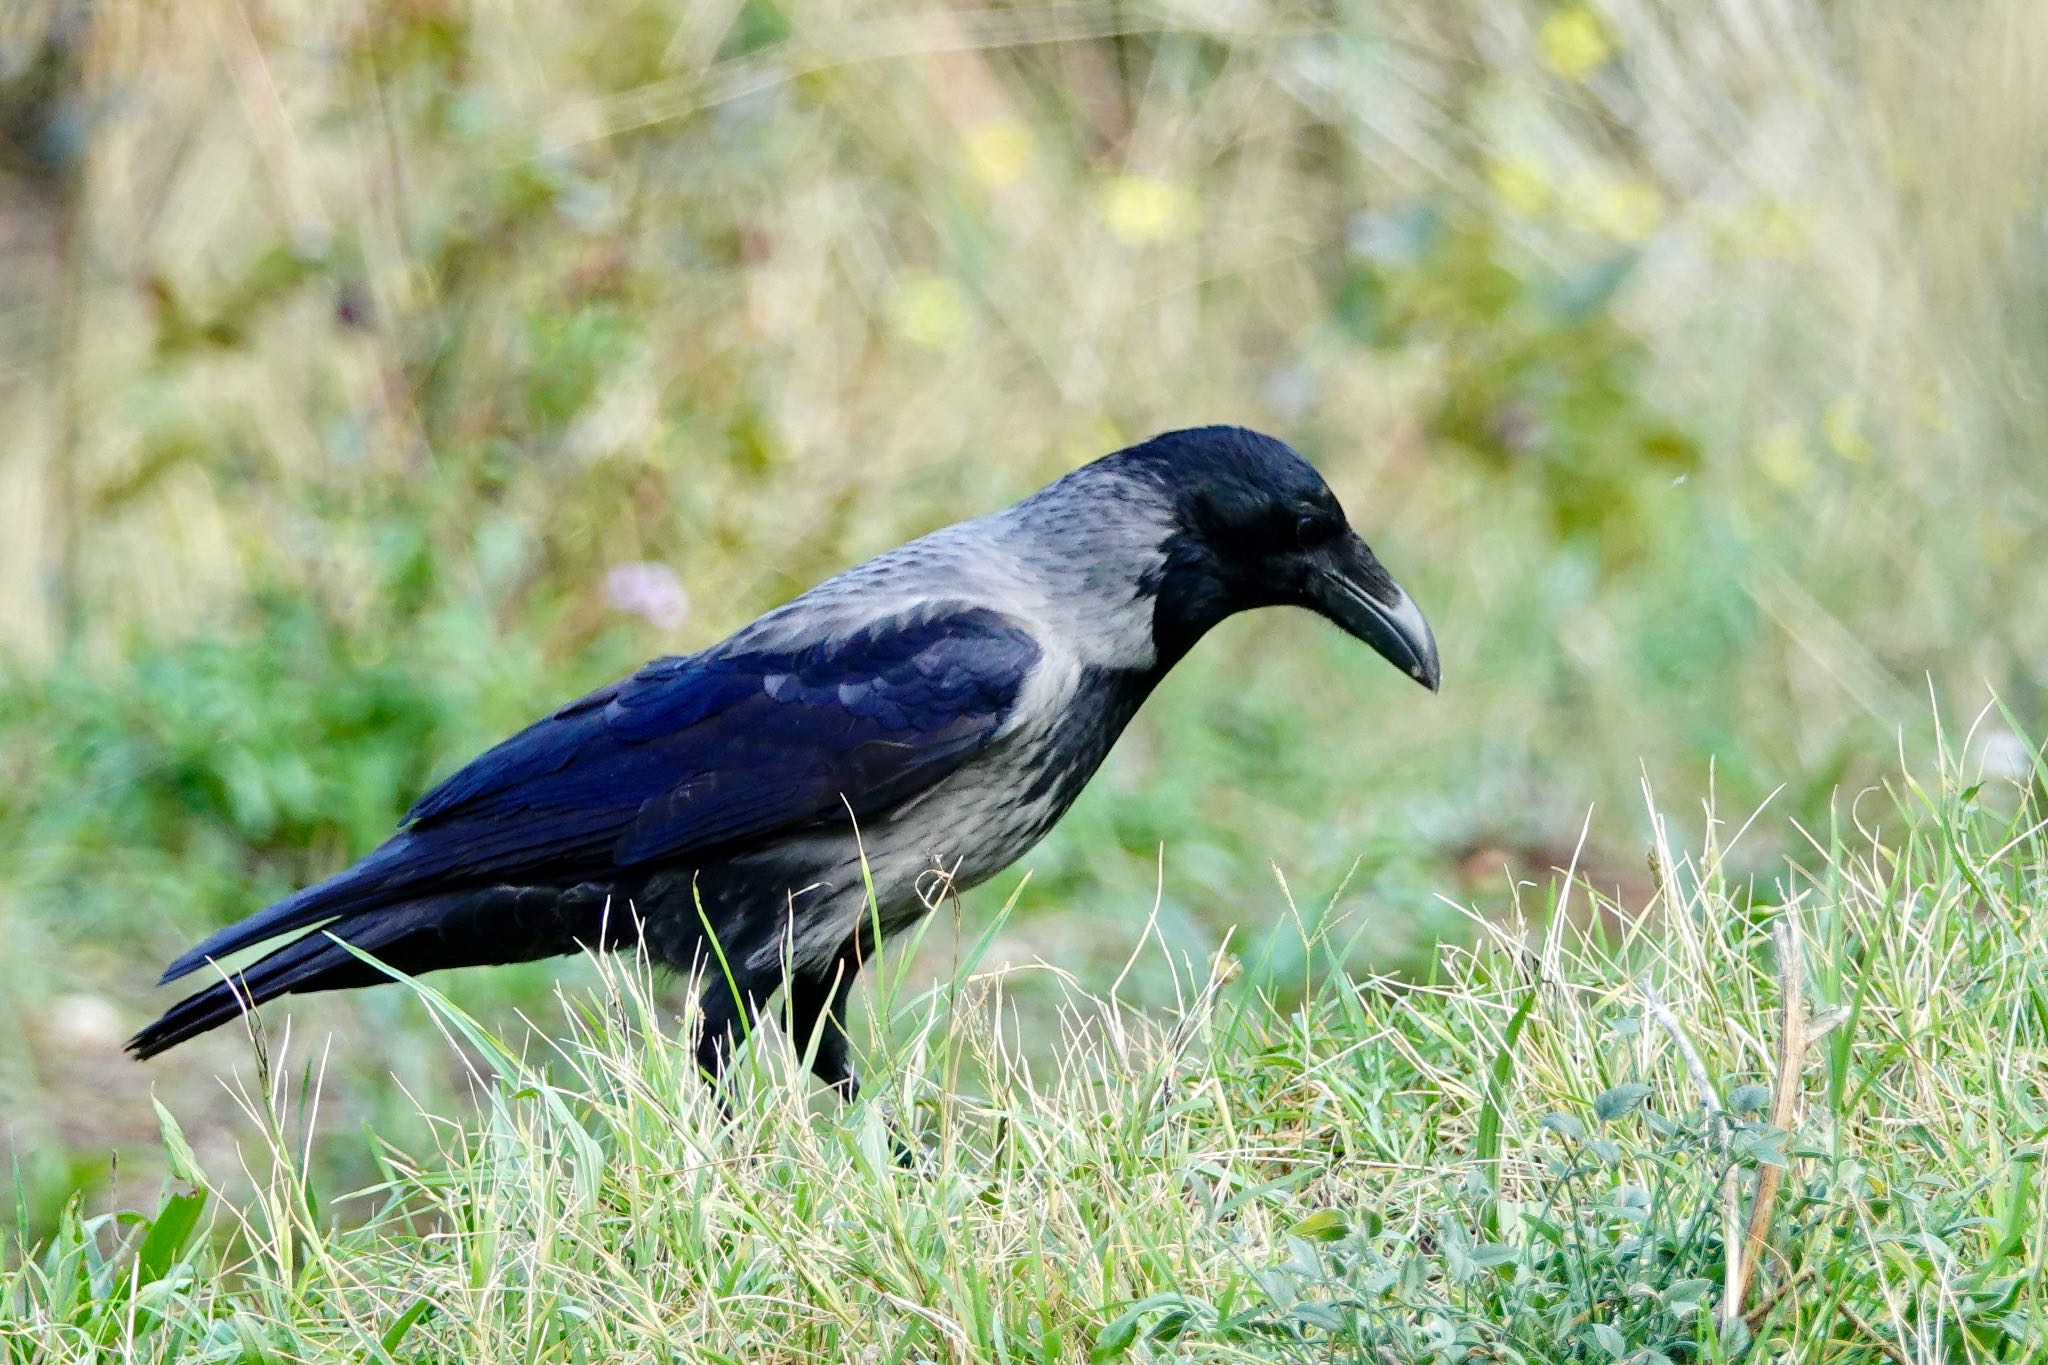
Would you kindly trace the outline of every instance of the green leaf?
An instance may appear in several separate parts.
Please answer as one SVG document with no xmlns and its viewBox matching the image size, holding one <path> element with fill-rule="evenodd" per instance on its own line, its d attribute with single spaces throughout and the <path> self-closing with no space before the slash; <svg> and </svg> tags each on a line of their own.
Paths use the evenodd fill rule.
<svg viewBox="0 0 2048 1365">
<path fill-rule="evenodd" d="M 393 1355 L 413 1328 L 435 1309 L 435 1303 L 430 1298 L 420 1297 L 414 1300 L 392 1323 L 381 1336 L 380 1343 L 386 1355 Z"/>
<path fill-rule="evenodd" d="M 1652 1092 L 1648 1085 L 1633 1082 L 1617 1086 L 1603 1092 L 1594 1099 L 1593 1106 L 1596 1118 L 1603 1123 L 1611 1122 L 1637 1109 Z"/>
<path fill-rule="evenodd" d="M 1551 1112 L 1543 1117 L 1539 1122 L 1540 1127 L 1551 1131 L 1568 1140 L 1575 1141 L 1583 1139 L 1585 1132 L 1583 1124 L 1574 1116 L 1561 1112 Z"/>
<path fill-rule="evenodd" d="M 1170 1341 L 1176 1339 L 1194 1320 L 1194 1314 L 1186 1308 L 1176 1308 L 1165 1312 L 1147 1335 L 1151 1339 L 1157 1341 Z"/>
<path fill-rule="evenodd" d="M 1513 1050 L 1536 1002 L 1537 992 L 1532 988 L 1523 993 L 1505 1028 L 1500 1045 L 1491 1063 L 1488 1082 L 1481 1105 L 1475 1137 L 1475 1154 L 1490 1192 L 1499 1189 L 1499 1164 L 1502 1143 L 1504 1100 L 1513 1077 L 1514 1057 Z M 1499 1217 L 1497 1201 L 1489 1197 L 1481 1207 L 1481 1223 L 1490 1235 L 1499 1233 Z"/>
<path fill-rule="evenodd" d="M 1788 1135 L 1780 1130 L 1766 1128 L 1743 1134 L 1733 1145 L 1734 1154 L 1740 1159 L 1759 1164 L 1783 1168 L 1790 1164 L 1782 1147 Z"/>
<path fill-rule="evenodd" d="M 1770 1101 L 1771 1092 L 1768 1086 L 1751 1083 L 1736 1087 L 1729 1096 L 1729 1107 L 1738 1114 L 1761 1113 Z"/>
<path fill-rule="evenodd" d="M 161 1279 L 172 1269 L 190 1238 L 207 1200 L 207 1192 L 202 1188 L 186 1193 L 168 1195 L 153 1221 L 137 1252 L 137 1270 L 139 1283 L 148 1284 Z"/>
<path fill-rule="evenodd" d="M 1090 1350 L 1090 1361 L 1095 1362 L 1105 1361 L 1126 1353 L 1135 1341 L 1142 1315 L 1142 1307 L 1134 1306 L 1104 1325 L 1099 1332 Z"/>
<path fill-rule="evenodd" d="M 1090 1350 L 1090 1361 L 1099 1362 L 1124 1354 L 1136 1342 L 1143 1317 L 1148 1313 L 1162 1309 L 1176 1309 L 1186 1312 L 1195 1301 L 1180 1293 L 1165 1292 L 1149 1296 L 1131 1305 L 1115 1318 L 1103 1326 Z"/>
<path fill-rule="evenodd" d="M 1611 1360 L 1619 1361 L 1624 1358 L 1628 1350 L 1626 1340 L 1620 1331 L 1607 1323 L 1592 1323 L 1589 1330 L 1595 1344 Z"/>
<path fill-rule="evenodd" d="M 1290 1235 L 1314 1241 L 1337 1241 L 1348 1235 L 1350 1228 L 1345 1218 L 1334 1210 L 1324 1208 L 1302 1219 L 1287 1230 Z"/>
<path fill-rule="evenodd" d="M 151 1104 L 158 1118 L 162 1144 L 168 1157 L 171 1175 L 196 1188 L 203 1187 L 206 1183 L 195 1154 L 185 1138 L 179 1125 L 168 1109 L 152 1095 Z"/>
<path fill-rule="evenodd" d="M 1283 1308 L 1291 1306 L 1299 1296 L 1293 1281 L 1285 1272 L 1275 1269 L 1266 1269 L 1253 1272 L 1253 1280 L 1270 1300 L 1277 1306 Z"/>
<path fill-rule="evenodd" d="M 1716 1281 L 1702 1278 L 1689 1278 L 1676 1281 L 1665 1290 L 1665 1299 L 1668 1304 L 1675 1305 L 1698 1303 L 1716 1287 Z"/>
<path fill-rule="evenodd" d="M 1329 1304 L 1304 1302 L 1296 1305 L 1291 1311 L 1295 1320 L 1333 1334 L 1342 1332 L 1346 1325 L 1345 1317 Z"/>
</svg>

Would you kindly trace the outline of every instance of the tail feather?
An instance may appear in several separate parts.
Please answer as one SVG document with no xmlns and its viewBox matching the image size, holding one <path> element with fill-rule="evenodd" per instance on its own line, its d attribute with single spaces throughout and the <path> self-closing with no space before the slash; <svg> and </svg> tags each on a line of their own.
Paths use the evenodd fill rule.
<svg viewBox="0 0 2048 1365">
<path fill-rule="evenodd" d="M 613 949 L 630 945 L 638 936 L 638 921 L 622 897 L 614 906 L 612 888 L 586 883 L 572 888 L 500 888 L 446 894 L 347 915 L 296 939 L 178 1003 L 128 1041 L 127 1049 L 141 1061 L 231 1020 L 280 995 L 368 986 L 391 979 L 352 952 L 347 944 L 410 976 L 449 967 L 521 962 L 566 954 L 582 948 Z"/>
<path fill-rule="evenodd" d="M 392 873 L 409 855 L 409 835 L 400 834 L 341 872 L 297 892 L 217 932 L 170 963 L 157 984 L 168 984 L 238 951 L 286 933 L 370 907 L 393 899 Z"/>
<path fill-rule="evenodd" d="M 353 956 L 323 930 L 299 938 L 247 967 L 180 1001 L 130 1039 L 126 1047 L 139 1060 L 145 1060 L 181 1042 L 234 1019 L 263 1002 L 282 994 L 360 984 L 379 979 L 369 966 Z"/>
</svg>

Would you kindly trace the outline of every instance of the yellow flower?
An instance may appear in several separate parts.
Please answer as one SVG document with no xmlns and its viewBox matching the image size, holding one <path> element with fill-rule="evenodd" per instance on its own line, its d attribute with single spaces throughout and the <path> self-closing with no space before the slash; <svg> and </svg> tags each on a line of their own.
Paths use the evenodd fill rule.
<svg viewBox="0 0 2048 1365">
<path fill-rule="evenodd" d="M 1194 225 L 1195 212 L 1192 197 L 1184 190 L 1158 178 L 1141 175 L 1123 175 L 1109 182 L 1102 191 L 1101 210 L 1112 233 L 1127 245 L 1145 245 L 1184 236 Z"/>
<path fill-rule="evenodd" d="M 1547 208 L 1550 198 L 1550 187 L 1541 166 L 1528 157 L 1511 156 L 1493 160 L 1488 169 L 1488 179 L 1495 197 L 1512 211 L 1525 216 L 1535 216 Z"/>
<path fill-rule="evenodd" d="M 990 188 L 1001 188 L 1017 181 L 1027 169 L 1034 151 L 1034 140 L 1028 127 L 1020 120 L 1004 117 L 979 123 L 966 134 L 965 153 L 968 167 L 975 178 Z"/>
<path fill-rule="evenodd" d="M 1786 420 L 1772 425 L 1762 433 L 1753 451 L 1753 460 L 1764 475 L 1782 487 L 1795 491 L 1809 487 L 1816 476 L 1815 462 L 1797 425 Z"/>
<path fill-rule="evenodd" d="M 1843 394 L 1831 401 L 1824 412 L 1821 424 L 1822 435 L 1830 449 L 1840 458 L 1853 461 L 1862 461 L 1870 456 L 1873 447 L 1861 430 L 1863 407 L 1860 397 L 1854 394 Z"/>
<path fill-rule="evenodd" d="M 1664 215 L 1663 199 L 1655 187 L 1643 181 L 1630 179 L 1611 183 L 1602 187 L 1590 207 L 1591 220 L 1603 232 L 1621 242 L 1641 243 L 1659 227 Z"/>
<path fill-rule="evenodd" d="M 1581 79 L 1607 62 L 1613 54 L 1614 48 L 1604 26 L 1596 15 L 1584 4 L 1575 4 L 1555 12 L 1544 21 L 1538 32 L 1538 45 L 1544 63 L 1557 74 L 1572 80 Z"/>
<path fill-rule="evenodd" d="M 927 271 L 910 271 L 902 275 L 890 311 L 890 328 L 910 345 L 929 351 L 948 351 L 962 339 L 972 322 L 972 304 L 966 292 L 955 280 Z"/>
</svg>

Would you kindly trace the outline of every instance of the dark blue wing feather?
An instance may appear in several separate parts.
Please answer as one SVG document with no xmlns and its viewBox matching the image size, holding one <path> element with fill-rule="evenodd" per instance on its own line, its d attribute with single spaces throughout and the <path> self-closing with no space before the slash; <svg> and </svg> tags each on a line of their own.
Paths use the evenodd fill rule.
<svg viewBox="0 0 2048 1365">
<path fill-rule="evenodd" d="M 885 621 L 842 637 L 782 651 L 687 656 L 654 661 L 623 681 L 593 692 L 486 752 L 426 795 L 408 812 L 405 828 L 354 866 L 216 935 L 170 966 L 167 980 L 241 947 L 332 916 L 466 885 L 597 880 L 645 864 L 698 857 L 816 823 L 870 817 L 937 781 L 988 743 L 1001 728 L 1040 652 L 1029 635 L 1013 621 L 985 609 L 964 608 L 939 615 Z"/>
</svg>

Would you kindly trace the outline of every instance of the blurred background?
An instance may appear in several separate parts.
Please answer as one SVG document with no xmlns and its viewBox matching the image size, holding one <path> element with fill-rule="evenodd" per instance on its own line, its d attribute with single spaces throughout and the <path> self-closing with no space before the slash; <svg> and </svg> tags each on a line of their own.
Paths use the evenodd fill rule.
<svg viewBox="0 0 2048 1365">
<path fill-rule="evenodd" d="M 219 1173 L 248 1123 L 219 1077 L 252 1062 L 232 1029 L 141 1068 L 118 1043 L 172 997 L 149 983 L 192 940 L 368 849 L 430 780 L 543 710 L 655 654 L 695 649 L 837 568 L 1163 428 L 1226 420 L 1273 431 L 1311 456 L 1437 626 L 1447 683 L 1435 699 L 1303 614 L 1232 621 L 1169 680 L 1065 824 L 1018 868 L 966 898 L 968 936 L 1017 896 L 992 961 L 1050 961 L 1107 990 L 1156 901 L 1167 948 L 1202 960 L 1231 934 L 1247 989 L 1299 989 L 1304 924 L 1331 924 L 1321 955 L 1351 968 L 1427 974 L 1437 940 L 1544 890 L 1571 861 L 1627 915 L 1647 901 L 1650 804 L 1693 842 L 1765 812 L 1729 853 L 1768 898 L 1806 830 L 1883 810 L 1856 795 L 1934 749 L 1937 716 L 1966 764 L 2021 775 L 2048 715 L 2048 8 L 2033 0 L 1664 0 L 935 5 L 760 0 L 14 1 L 0 12 L 0 1101 L 31 1230 L 78 1190 L 97 1205 L 156 1175 L 152 1085 Z M 369 1179 L 372 1142 L 417 1142 L 428 1112 L 468 1112 L 460 1062 L 406 992 L 388 989 L 270 1008 L 296 1076 L 325 1067 L 319 1109 L 334 1180 Z M 440 978 L 457 1003 L 496 1023 L 556 1017 L 548 994 L 575 962 Z M 1156 944 L 1123 989 L 1140 1003 L 1169 991 Z M 944 971 L 953 927 L 941 926 L 915 970 Z"/>
</svg>

